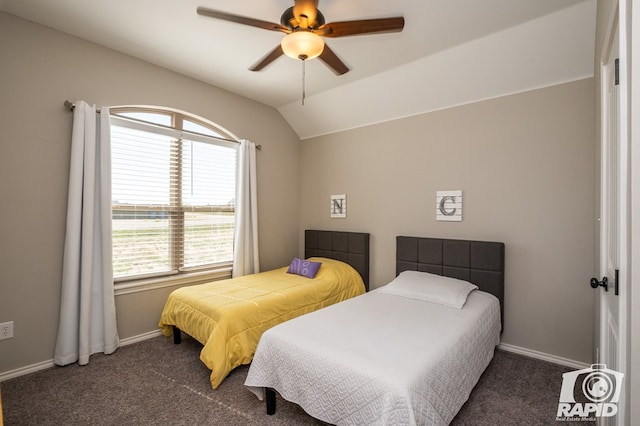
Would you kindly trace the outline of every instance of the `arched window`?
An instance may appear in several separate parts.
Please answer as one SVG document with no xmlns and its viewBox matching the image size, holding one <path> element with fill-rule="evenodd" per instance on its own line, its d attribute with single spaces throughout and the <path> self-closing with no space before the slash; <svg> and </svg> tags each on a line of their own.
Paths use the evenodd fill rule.
<svg viewBox="0 0 640 426">
<path fill-rule="evenodd" d="M 202 118 L 169 109 L 134 107 L 111 108 L 113 265 L 115 281 L 120 282 L 152 277 L 228 268 L 232 265 L 235 222 L 235 206 L 237 138 L 223 129 Z"/>
</svg>

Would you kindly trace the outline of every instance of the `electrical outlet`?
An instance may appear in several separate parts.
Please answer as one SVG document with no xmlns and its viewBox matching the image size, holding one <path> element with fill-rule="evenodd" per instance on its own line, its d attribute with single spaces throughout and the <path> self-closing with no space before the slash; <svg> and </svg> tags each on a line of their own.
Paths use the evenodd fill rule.
<svg viewBox="0 0 640 426">
<path fill-rule="evenodd" d="M 0 323 L 0 340 L 12 338 L 14 337 L 14 325 L 13 321 L 8 322 Z"/>
</svg>

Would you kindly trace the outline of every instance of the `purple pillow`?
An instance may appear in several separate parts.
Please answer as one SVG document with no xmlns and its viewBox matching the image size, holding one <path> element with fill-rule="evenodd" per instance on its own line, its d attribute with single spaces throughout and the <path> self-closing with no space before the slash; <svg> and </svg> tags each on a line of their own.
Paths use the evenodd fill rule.
<svg viewBox="0 0 640 426">
<path fill-rule="evenodd" d="M 306 260 L 302 260 L 298 258 L 294 258 L 287 271 L 287 273 L 295 274 L 303 276 L 309 278 L 314 278 L 318 271 L 322 263 Z"/>
</svg>

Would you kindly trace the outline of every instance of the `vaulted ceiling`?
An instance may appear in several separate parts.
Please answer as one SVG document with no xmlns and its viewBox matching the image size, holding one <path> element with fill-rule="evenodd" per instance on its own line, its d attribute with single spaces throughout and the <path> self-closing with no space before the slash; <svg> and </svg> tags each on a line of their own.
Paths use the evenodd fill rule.
<svg viewBox="0 0 640 426">
<path fill-rule="evenodd" d="M 280 43 L 285 34 L 200 16 L 195 12 L 199 6 L 279 24 L 283 11 L 294 4 L 292 0 L 54 0 L 0 0 L 0 10 L 139 58 L 276 108 L 302 139 L 491 98 L 593 76 L 596 0 L 320 0 L 318 6 L 328 22 L 401 16 L 406 20 L 403 32 L 326 39 L 327 43 L 351 70 L 339 77 L 318 59 L 306 61 L 305 78 L 306 99 L 302 106 L 302 62 L 283 56 L 258 73 L 248 69 Z"/>
</svg>

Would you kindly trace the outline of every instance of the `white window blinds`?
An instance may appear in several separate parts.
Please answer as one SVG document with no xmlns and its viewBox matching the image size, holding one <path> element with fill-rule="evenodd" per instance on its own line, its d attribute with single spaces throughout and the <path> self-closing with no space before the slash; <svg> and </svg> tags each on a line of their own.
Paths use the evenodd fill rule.
<svg viewBox="0 0 640 426">
<path fill-rule="evenodd" d="M 237 144 L 213 137 L 112 117 L 112 192 L 113 214 L 113 257 L 114 277 L 124 279 L 153 275 L 173 274 L 189 270 L 211 268 L 232 262 L 233 252 Z"/>
</svg>

